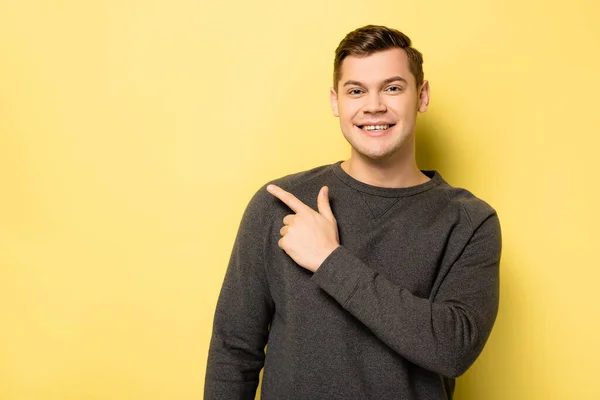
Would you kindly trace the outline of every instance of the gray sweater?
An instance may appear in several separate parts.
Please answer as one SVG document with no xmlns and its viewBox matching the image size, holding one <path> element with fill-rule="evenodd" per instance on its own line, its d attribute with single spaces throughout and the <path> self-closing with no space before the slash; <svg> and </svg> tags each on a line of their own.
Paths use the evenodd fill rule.
<svg viewBox="0 0 600 400">
<path fill-rule="evenodd" d="M 501 238 L 498 217 L 490 206 L 467 191 L 449 186 L 436 171 L 423 171 L 432 179 L 424 184 L 407 188 L 384 188 L 367 185 L 354 179 L 343 170 L 339 162 L 272 181 L 316 210 L 317 194 L 322 186 L 328 185 L 331 208 L 337 220 L 341 245 L 328 257 L 314 274 L 297 265 L 277 244 L 283 217 L 293 212 L 263 188 L 250 201 L 241 223 L 216 309 L 205 384 L 205 400 L 254 399 L 260 372 L 264 365 L 261 400 L 278 400 L 453 399 L 454 378 L 465 372 L 481 352 L 495 321 L 498 305 Z"/>
</svg>

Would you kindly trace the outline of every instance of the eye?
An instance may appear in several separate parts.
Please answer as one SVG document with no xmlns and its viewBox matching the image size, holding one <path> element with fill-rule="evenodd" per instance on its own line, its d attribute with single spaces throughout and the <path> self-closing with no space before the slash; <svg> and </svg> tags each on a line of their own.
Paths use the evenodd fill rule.
<svg viewBox="0 0 600 400">
<path fill-rule="evenodd" d="M 364 92 L 360 89 L 356 88 L 348 90 L 348 94 L 351 95 L 356 96 L 361 94 Z"/>
<path fill-rule="evenodd" d="M 391 86 L 387 88 L 386 87 L 386 91 L 395 93 L 400 92 L 402 91 L 402 87 L 398 86 Z"/>
</svg>

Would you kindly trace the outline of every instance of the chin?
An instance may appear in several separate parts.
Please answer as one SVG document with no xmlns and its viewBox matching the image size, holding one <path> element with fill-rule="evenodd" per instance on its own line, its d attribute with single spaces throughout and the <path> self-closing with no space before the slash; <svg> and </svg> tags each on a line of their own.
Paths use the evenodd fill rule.
<svg viewBox="0 0 600 400">
<path fill-rule="evenodd" d="M 406 140 L 401 140 L 389 138 L 386 139 L 382 138 L 373 138 L 365 140 L 364 138 L 344 134 L 345 138 L 352 148 L 352 152 L 360 158 L 374 162 L 385 162 L 397 157 L 399 153 L 403 152 L 402 148 L 408 144 Z"/>
<path fill-rule="evenodd" d="M 354 148 L 354 152 L 362 158 L 371 161 L 376 162 L 380 162 L 385 161 L 391 158 L 394 153 L 389 151 L 369 151 L 361 150 Z"/>
</svg>

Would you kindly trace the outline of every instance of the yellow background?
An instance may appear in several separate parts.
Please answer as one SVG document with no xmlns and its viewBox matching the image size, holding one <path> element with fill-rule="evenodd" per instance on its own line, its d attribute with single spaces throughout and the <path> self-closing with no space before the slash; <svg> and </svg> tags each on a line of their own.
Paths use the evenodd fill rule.
<svg viewBox="0 0 600 400">
<path fill-rule="evenodd" d="M 482 356 L 458 384 L 456 399 L 477 400 L 599 399 L 600 335 L 598 237 L 600 197 L 597 188 L 599 167 L 600 7 L 596 1 L 357 1 L 159 1 L 1 0 L 0 17 L 0 400 L 201 399 L 213 312 L 238 223 L 249 197 L 267 180 L 345 158 L 349 151 L 327 104 L 334 48 L 349 30 L 370 23 L 391 25 L 407 33 L 425 56 L 425 73 L 432 86 L 432 103 L 417 129 L 420 167 L 438 169 L 450 184 L 467 187 L 498 209 L 504 231 L 501 308 L 495 329 Z"/>
</svg>

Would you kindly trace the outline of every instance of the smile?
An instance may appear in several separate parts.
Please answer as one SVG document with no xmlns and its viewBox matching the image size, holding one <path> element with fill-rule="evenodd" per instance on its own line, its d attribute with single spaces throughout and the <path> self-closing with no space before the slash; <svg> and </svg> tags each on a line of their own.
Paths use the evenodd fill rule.
<svg viewBox="0 0 600 400">
<path fill-rule="evenodd" d="M 363 126 L 356 125 L 361 129 L 367 131 L 381 131 L 389 129 L 389 128 L 394 126 L 394 124 L 390 124 L 392 125 L 361 125 Z"/>
</svg>

